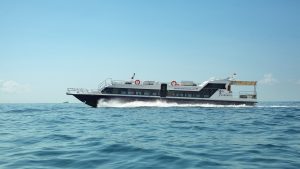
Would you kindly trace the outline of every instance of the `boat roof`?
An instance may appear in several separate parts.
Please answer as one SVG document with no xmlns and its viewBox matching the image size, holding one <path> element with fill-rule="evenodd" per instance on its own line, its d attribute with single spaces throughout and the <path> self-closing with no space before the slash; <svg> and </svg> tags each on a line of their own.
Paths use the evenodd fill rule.
<svg viewBox="0 0 300 169">
<path fill-rule="evenodd" d="M 233 80 L 229 83 L 232 85 L 238 85 L 247 86 L 245 85 L 250 86 L 252 86 L 250 85 L 255 86 L 257 83 L 257 81 L 241 81 Z"/>
<path fill-rule="evenodd" d="M 195 83 L 192 81 L 183 81 L 178 83 L 175 81 L 169 82 L 171 83 L 166 83 L 169 87 L 170 90 L 180 90 L 195 91 L 199 90 L 204 87 L 209 83 L 213 83 L 230 85 L 251 86 L 256 86 L 257 82 L 258 81 L 246 81 L 236 80 L 232 78 L 226 78 L 224 79 L 211 79 L 207 81 L 205 81 L 201 83 Z M 164 82 L 152 81 L 141 81 L 136 79 L 136 80 L 133 79 L 129 81 L 118 80 L 114 80 L 110 79 L 108 84 L 105 81 L 105 85 L 101 86 L 98 87 L 101 88 L 106 87 L 119 88 L 123 88 L 144 89 L 159 89 L 161 84 Z M 176 82 L 176 85 L 172 85 L 173 82 Z M 138 81 L 138 85 L 135 84 L 136 81 Z M 185 85 L 184 83 L 191 84 L 189 85 Z"/>
</svg>

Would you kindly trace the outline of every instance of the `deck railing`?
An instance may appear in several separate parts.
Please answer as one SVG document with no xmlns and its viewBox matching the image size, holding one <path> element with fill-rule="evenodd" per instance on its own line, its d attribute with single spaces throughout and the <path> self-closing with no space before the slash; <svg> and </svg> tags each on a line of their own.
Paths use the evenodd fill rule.
<svg viewBox="0 0 300 169">
<path fill-rule="evenodd" d="M 110 85 L 112 85 L 112 79 L 110 78 L 107 79 L 101 82 L 98 86 L 98 90 L 100 90 L 100 91 L 104 88 Z"/>
<path fill-rule="evenodd" d="M 240 91 L 239 94 L 239 98 L 246 99 L 256 99 L 257 97 L 257 93 L 254 91 Z"/>
<path fill-rule="evenodd" d="M 102 93 L 98 90 L 90 90 L 82 88 L 68 88 L 67 90 L 67 94 L 99 94 Z"/>
</svg>

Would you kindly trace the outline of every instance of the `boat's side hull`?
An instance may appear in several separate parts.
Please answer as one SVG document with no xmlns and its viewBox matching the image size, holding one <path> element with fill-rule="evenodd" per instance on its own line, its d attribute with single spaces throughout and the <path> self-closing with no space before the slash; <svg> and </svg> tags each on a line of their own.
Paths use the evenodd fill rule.
<svg viewBox="0 0 300 169">
<path fill-rule="evenodd" d="M 159 97 L 141 97 L 135 96 L 137 97 L 129 96 L 109 95 L 99 95 L 79 94 L 71 94 L 75 97 L 84 103 L 88 105 L 93 107 L 97 107 L 99 101 L 101 100 L 105 101 L 116 100 L 126 103 L 124 102 L 141 101 L 162 101 L 170 103 L 187 104 L 208 104 L 227 105 L 253 105 L 257 102 L 253 101 L 249 101 L 223 100 L 201 99 L 185 98 L 179 98 Z"/>
</svg>

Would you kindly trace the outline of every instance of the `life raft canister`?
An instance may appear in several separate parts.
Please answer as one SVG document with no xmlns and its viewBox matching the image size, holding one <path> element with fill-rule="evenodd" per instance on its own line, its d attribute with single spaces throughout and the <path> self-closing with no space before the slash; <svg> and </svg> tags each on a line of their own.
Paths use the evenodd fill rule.
<svg viewBox="0 0 300 169">
<path fill-rule="evenodd" d="M 177 84 L 177 83 L 174 79 L 171 83 L 172 86 L 176 86 Z"/>
<path fill-rule="evenodd" d="M 135 84 L 137 85 L 140 85 L 140 80 L 135 80 Z"/>
</svg>

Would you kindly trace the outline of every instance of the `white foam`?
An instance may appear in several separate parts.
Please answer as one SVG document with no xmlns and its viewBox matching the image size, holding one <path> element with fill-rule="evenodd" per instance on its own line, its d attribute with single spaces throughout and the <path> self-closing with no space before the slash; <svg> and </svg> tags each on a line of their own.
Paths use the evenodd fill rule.
<svg viewBox="0 0 300 169">
<path fill-rule="evenodd" d="M 206 104 L 187 104 L 169 103 L 161 101 L 146 102 L 142 101 L 136 101 L 124 103 L 120 101 L 116 100 L 111 100 L 113 101 L 99 101 L 98 103 L 98 107 L 110 107 L 125 108 L 144 107 L 250 107 L 252 106 L 240 105 L 224 105 Z"/>
<path fill-rule="evenodd" d="M 255 107 L 264 108 L 296 108 L 300 107 L 300 106 L 294 106 L 280 105 L 259 105 Z"/>
</svg>

